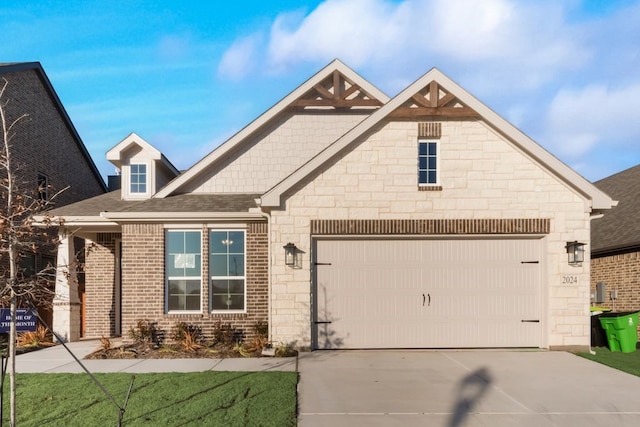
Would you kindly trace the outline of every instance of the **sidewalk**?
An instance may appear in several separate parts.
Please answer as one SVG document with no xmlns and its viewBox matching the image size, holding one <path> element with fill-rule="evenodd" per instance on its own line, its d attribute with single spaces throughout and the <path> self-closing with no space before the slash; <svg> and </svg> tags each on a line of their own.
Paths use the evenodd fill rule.
<svg viewBox="0 0 640 427">
<path fill-rule="evenodd" d="M 279 358 L 237 358 L 215 359 L 118 359 L 86 360 L 82 359 L 99 347 L 99 340 L 85 340 L 65 344 L 90 372 L 95 373 L 123 372 L 128 373 L 173 372 L 226 371 L 297 371 L 297 357 Z M 16 357 L 16 372 L 21 373 L 80 373 L 85 372 L 82 368 L 62 345 L 55 346 L 23 354 Z"/>
</svg>

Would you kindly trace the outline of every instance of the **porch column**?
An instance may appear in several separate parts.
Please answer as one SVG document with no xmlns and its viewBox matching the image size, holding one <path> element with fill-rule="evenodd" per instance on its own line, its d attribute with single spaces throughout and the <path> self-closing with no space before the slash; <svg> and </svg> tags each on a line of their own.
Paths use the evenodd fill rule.
<svg viewBox="0 0 640 427">
<path fill-rule="evenodd" d="M 60 242 L 57 254 L 57 261 L 55 291 L 55 295 L 53 301 L 53 330 L 66 342 L 79 340 L 80 336 L 80 308 L 81 310 L 78 292 L 78 286 L 75 262 L 75 252 L 74 248 L 73 237 L 65 234 L 60 234 Z"/>
</svg>

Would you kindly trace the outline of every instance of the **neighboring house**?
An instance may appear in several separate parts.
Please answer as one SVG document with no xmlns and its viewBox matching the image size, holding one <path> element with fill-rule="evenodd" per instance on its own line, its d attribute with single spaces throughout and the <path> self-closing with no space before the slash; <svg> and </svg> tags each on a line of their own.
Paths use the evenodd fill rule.
<svg viewBox="0 0 640 427">
<path fill-rule="evenodd" d="M 640 165 L 618 173 L 594 183 L 599 188 L 619 201 L 618 205 L 604 216 L 592 221 L 592 242 L 591 253 L 592 259 L 591 282 L 592 300 L 594 304 L 621 311 L 640 311 L 640 222 L 637 217 L 640 210 Z"/>
<path fill-rule="evenodd" d="M 143 318 L 168 331 L 177 321 L 200 326 L 209 336 L 216 322 L 228 323 L 250 335 L 254 323 L 268 320 L 270 339 L 303 348 L 387 348 L 496 347 L 585 348 L 590 344 L 589 297 L 590 259 L 568 265 L 567 243 L 590 244 L 591 217 L 612 208 L 613 200 L 434 68 L 391 99 L 336 59 L 184 173 L 164 185 L 153 171 L 168 165 L 152 148 L 134 133 L 109 152 L 108 157 L 122 167 L 123 189 L 54 211 L 65 218 L 67 229 L 94 242 L 86 257 L 87 336 L 119 335 Z"/>
<path fill-rule="evenodd" d="M 23 115 L 27 115 L 14 126 L 11 153 L 13 165 L 22 191 L 32 191 L 38 197 L 49 198 L 57 192 L 64 190 L 52 200 L 53 206 L 61 206 L 98 195 L 107 191 L 104 182 L 39 62 L 23 63 L 0 64 L 0 85 L 7 83 L 2 101 L 8 124 Z M 35 254 L 23 254 L 21 265 L 25 274 L 40 271 L 50 265 L 56 265 L 56 253 L 42 249 Z M 56 300 L 60 308 L 68 308 L 68 301 Z M 7 269 L 7 258 L 1 260 L 2 270 Z"/>
</svg>

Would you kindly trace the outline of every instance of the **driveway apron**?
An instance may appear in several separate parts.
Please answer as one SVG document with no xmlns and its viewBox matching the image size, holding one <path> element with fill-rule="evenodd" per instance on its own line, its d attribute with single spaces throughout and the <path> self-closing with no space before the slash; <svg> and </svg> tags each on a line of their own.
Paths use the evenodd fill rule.
<svg viewBox="0 0 640 427">
<path fill-rule="evenodd" d="M 299 358 L 298 419 L 300 426 L 444 426 L 448 427 L 477 426 L 581 426 L 640 426 L 640 378 L 613 369 L 565 352 L 531 351 L 368 351 L 351 350 L 347 351 L 319 351 L 301 354 Z"/>
</svg>

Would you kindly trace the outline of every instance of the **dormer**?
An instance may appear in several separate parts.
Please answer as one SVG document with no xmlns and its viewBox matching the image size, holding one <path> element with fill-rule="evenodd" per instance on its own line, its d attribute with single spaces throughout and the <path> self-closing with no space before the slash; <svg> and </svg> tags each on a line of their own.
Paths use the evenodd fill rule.
<svg viewBox="0 0 640 427">
<path fill-rule="evenodd" d="M 160 189 L 180 173 L 162 153 L 135 133 L 131 134 L 107 152 L 107 159 L 120 170 L 121 180 L 121 192 L 123 200 L 137 200 L 148 199 Z"/>
</svg>

